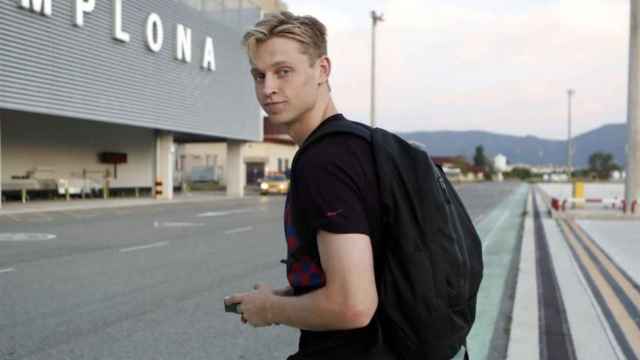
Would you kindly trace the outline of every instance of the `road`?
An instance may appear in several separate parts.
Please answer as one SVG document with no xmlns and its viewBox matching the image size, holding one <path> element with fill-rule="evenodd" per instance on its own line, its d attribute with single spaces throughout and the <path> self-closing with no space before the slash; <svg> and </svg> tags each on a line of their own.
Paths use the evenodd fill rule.
<svg viewBox="0 0 640 360">
<path fill-rule="evenodd" d="M 283 326 L 255 329 L 241 324 L 236 315 L 223 313 L 223 297 L 234 292 L 249 290 L 259 280 L 278 286 L 285 286 L 284 266 L 279 262 L 286 252 L 282 229 L 283 197 L 251 197 L 240 200 L 109 209 L 24 214 L 0 217 L 0 359 L 281 359 L 294 352 L 297 342 L 297 331 Z M 510 183 L 498 184 L 484 183 L 459 186 L 459 192 L 473 219 L 487 229 L 505 217 L 490 215 L 519 185 Z"/>
</svg>

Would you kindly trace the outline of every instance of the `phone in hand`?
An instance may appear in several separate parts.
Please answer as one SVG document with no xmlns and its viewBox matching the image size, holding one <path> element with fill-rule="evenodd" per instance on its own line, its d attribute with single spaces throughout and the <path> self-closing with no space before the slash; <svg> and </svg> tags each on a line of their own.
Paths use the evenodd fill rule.
<svg viewBox="0 0 640 360">
<path fill-rule="evenodd" d="M 225 302 L 225 312 L 232 313 L 240 314 L 238 307 L 240 305 L 239 303 L 227 304 Z"/>
</svg>

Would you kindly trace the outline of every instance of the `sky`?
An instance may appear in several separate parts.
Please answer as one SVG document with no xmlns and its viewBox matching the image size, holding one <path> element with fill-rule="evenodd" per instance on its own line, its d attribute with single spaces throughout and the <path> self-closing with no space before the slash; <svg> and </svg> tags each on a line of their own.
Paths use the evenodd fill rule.
<svg viewBox="0 0 640 360">
<path fill-rule="evenodd" d="M 313 15 L 327 25 L 329 54 L 333 65 L 331 84 L 338 109 L 353 120 L 369 122 L 371 61 L 371 10 L 384 13 L 384 21 L 377 25 L 376 60 L 376 101 L 377 125 L 392 131 L 481 130 L 520 136 L 531 135 L 551 139 L 567 139 L 568 88 L 576 90 L 572 103 L 573 135 L 580 134 L 607 124 L 626 122 L 629 37 L 629 0 L 322 0 L 285 0 L 291 12 L 302 15 Z"/>
</svg>

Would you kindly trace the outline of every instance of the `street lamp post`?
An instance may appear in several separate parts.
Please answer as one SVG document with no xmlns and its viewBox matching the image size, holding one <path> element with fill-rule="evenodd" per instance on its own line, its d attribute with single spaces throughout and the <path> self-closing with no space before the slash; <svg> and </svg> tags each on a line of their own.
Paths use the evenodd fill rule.
<svg viewBox="0 0 640 360">
<path fill-rule="evenodd" d="M 628 137 L 626 151 L 626 178 L 625 187 L 626 213 L 632 213 L 634 201 L 638 201 L 640 197 L 640 106 L 639 100 L 640 92 L 640 36 L 638 27 L 640 26 L 640 7 L 639 0 L 630 0 L 630 15 L 629 73 L 628 90 Z"/>
<path fill-rule="evenodd" d="M 572 170 L 573 147 L 572 145 L 572 98 L 575 93 L 575 89 L 567 89 L 568 101 L 568 127 L 567 150 L 567 164 L 568 178 L 571 182 Z"/>
<path fill-rule="evenodd" d="M 371 59 L 371 94 L 370 107 L 371 105 L 370 114 L 370 122 L 372 127 L 376 127 L 375 116 L 375 80 L 376 64 L 375 66 L 376 54 L 375 48 L 376 42 L 376 27 L 378 22 L 384 21 L 383 14 L 378 14 L 374 11 L 371 11 L 372 27 L 372 36 Z"/>
</svg>

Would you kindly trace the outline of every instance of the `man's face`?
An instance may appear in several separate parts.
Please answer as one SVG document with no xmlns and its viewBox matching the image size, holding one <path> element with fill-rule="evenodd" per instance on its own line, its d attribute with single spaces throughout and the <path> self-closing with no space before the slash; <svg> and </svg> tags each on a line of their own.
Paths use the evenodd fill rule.
<svg viewBox="0 0 640 360">
<path fill-rule="evenodd" d="M 320 65 L 322 59 L 311 65 L 309 57 L 301 52 L 301 46 L 297 41 L 276 37 L 256 46 L 251 61 L 252 68 L 251 73 L 254 79 L 255 88 L 257 99 L 264 110 L 269 116 L 270 121 L 279 124 L 291 124 L 313 108 L 317 101 L 320 88 L 319 84 L 323 79 L 323 72 Z"/>
</svg>

